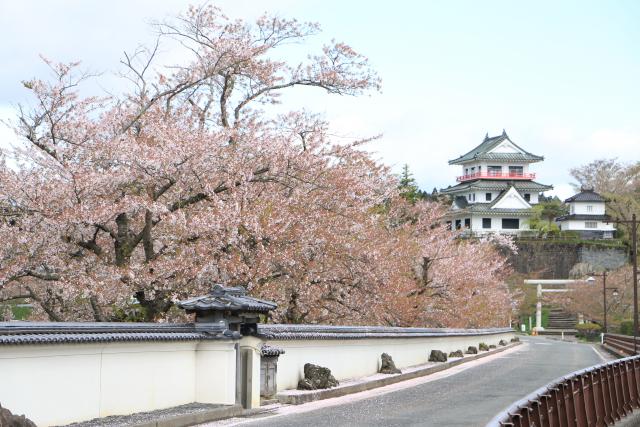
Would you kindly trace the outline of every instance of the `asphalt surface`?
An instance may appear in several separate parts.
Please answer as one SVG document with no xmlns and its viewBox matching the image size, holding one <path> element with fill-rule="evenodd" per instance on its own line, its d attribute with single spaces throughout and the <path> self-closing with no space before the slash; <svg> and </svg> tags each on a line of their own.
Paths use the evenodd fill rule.
<svg viewBox="0 0 640 427">
<path fill-rule="evenodd" d="M 515 401 L 555 379 L 576 370 L 604 362 L 591 345 L 558 341 L 542 338 L 523 338 L 524 343 L 521 348 L 503 355 L 497 355 L 490 361 L 441 379 L 361 400 L 344 399 L 344 403 L 307 412 L 273 416 L 265 415 L 256 419 L 237 420 L 244 426 L 278 427 L 295 426 L 331 427 L 344 426 L 483 426 L 498 413 Z"/>
</svg>

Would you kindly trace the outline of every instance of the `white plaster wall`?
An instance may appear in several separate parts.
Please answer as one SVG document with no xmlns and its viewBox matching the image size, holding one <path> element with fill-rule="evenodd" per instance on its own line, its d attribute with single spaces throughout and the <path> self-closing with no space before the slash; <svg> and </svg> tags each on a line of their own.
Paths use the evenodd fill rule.
<svg viewBox="0 0 640 427">
<path fill-rule="evenodd" d="M 486 216 L 479 215 L 481 216 L 473 216 L 471 220 L 472 230 L 479 233 L 504 232 L 508 233 L 511 232 L 516 232 L 520 230 L 528 230 L 529 226 L 526 217 L 518 217 L 520 220 L 520 228 L 517 230 L 513 230 L 509 229 L 505 230 L 502 229 L 502 216 L 492 216 L 484 215 Z M 482 226 L 482 218 L 491 218 L 492 220 L 491 229 L 484 229 Z"/>
<path fill-rule="evenodd" d="M 278 390 L 295 389 L 299 380 L 304 377 L 304 363 L 312 363 L 329 368 L 336 379 L 341 380 L 363 377 L 377 373 L 380 366 L 380 355 L 385 352 L 391 355 L 397 367 L 402 368 L 427 363 L 431 350 L 437 349 L 448 353 L 457 350 L 465 350 L 472 345 L 477 347 L 480 342 L 497 345 L 501 339 L 508 341 L 515 335 L 511 332 L 488 335 L 439 337 L 381 339 L 373 338 L 350 340 L 271 340 L 267 344 L 285 349 L 286 353 L 280 356 L 278 362 L 277 382 Z"/>
<path fill-rule="evenodd" d="M 201 403 L 208 403 L 231 404 L 235 403 L 236 373 L 236 355 L 234 344 L 230 342 L 222 344 L 223 343 L 212 341 L 205 341 L 198 344 L 195 351 L 196 363 L 194 375 L 195 375 L 195 401 Z"/>
<path fill-rule="evenodd" d="M 494 191 L 474 191 L 475 197 L 475 202 L 471 201 L 468 202 L 472 203 L 490 203 L 496 199 L 499 195 L 501 193 Z M 490 201 L 486 201 L 486 193 L 491 193 L 492 197 Z M 465 197 L 469 198 L 466 196 L 470 193 L 465 193 Z"/>
<path fill-rule="evenodd" d="M 568 220 L 559 222 L 562 230 L 589 231 L 614 231 L 615 228 L 612 222 L 608 224 L 602 221 L 597 221 L 597 228 L 585 228 L 585 220 Z"/>
<path fill-rule="evenodd" d="M 605 215 L 605 202 L 573 202 L 569 205 L 573 207 L 572 213 L 578 214 L 597 215 Z M 592 206 L 592 210 L 588 212 L 588 206 Z"/>
<path fill-rule="evenodd" d="M 469 200 L 469 203 L 490 203 L 500 196 L 500 192 L 496 191 L 475 191 L 475 202 Z M 539 201 L 539 193 L 533 192 L 529 192 L 530 196 L 530 204 L 537 204 Z M 486 201 L 486 193 L 491 193 L 492 197 L 490 201 Z M 466 192 L 468 193 L 464 193 L 464 197 L 468 199 L 468 195 L 471 192 Z M 520 192 L 520 195 L 524 198 L 525 192 Z"/>
<path fill-rule="evenodd" d="M 207 403 L 233 403 L 235 399 L 235 355 L 233 343 L 225 342 L 206 343 L 207 350 L 199 349 L 199 342 L 139 342 L 133 343 L 30 345 L 0 346 L 0 403 L 16 414 L 25 414 L 39 426 L 58 425 L 111 415 L 126 414 L 165 408 L 197 401 L 198 394 Z M 204 393 L 196 387 L 196 378 L 199 373 L 206 373 L 215 390 Z M 205 358 L 208 363 L 197 365 L 198 358 Z M 197 370 L 208 366 L 209 372 Z"/>
</svg>

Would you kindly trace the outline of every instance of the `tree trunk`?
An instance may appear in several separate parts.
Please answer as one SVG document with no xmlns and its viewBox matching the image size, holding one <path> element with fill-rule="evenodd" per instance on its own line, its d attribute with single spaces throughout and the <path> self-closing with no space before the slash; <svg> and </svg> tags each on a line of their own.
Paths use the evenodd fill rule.
<svg viewBox="0 0 640 427">
<path fill-rule="evenodd" d="M 160 293 L 158 293 L 155 299 L 147 299 L 144 291 L 137 291 L 134 295 L 144 310 L 144 322 L 154 322 L 169 310 L 173 306 L 173 302 Z"/>
</svg>

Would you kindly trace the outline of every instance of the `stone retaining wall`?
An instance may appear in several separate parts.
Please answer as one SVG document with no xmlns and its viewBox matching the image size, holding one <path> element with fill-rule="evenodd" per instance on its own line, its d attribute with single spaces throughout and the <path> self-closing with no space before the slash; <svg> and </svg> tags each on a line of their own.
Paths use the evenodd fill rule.
<svg viewBox="0 0 640 427">
<path fill-rule="evenodd" d="M 509 255 L 511 264 L 518 273 L 527 274 L 541 274 L 542 279 L 567 279 L 572 268 L 579 263 L 588 263 L 596 268 L 612 270 L 620 267 L 628 262 L 627 248 L 623 247 L 613 247 L 587 243 L 555 242 L 548 240 L 542 239 L 538 240 L 517 240 L 518 253 Z"/>
</svg>

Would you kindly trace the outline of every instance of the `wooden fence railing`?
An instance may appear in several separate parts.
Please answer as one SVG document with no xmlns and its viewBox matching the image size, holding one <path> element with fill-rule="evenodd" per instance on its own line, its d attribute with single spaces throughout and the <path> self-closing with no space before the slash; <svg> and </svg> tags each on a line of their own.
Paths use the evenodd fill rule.
<svg viewBox="0 0 640 427">
<path fill-rule="evenodd" d="M 633 336 L 624 335 L 608 333 L 604 335 L 603 344 L 611 348 L 615 351 L 622 354 L 627 355 L 634 355 L 635 353 L 634 344 L 633 340 L 634 340 Z M 636 347 L 640 350 L 640 339 L 639 337 Z"/>
<path fill-rule="evenodd" d="M 640 356 L 631 356 L 571 373 L 550 383 L 511 405 L 508 409 L 497 415 L 487 426 L 496 427 L 500 426 L 529 427 L 610 426 L 629 414 L 640 405 Z M 616 336 L 612 342 L 621 350 L 630 348 L 627 341 Z M 633 351 L 633 340 L 631 336 L 631 351 Z"/>
</svg>

